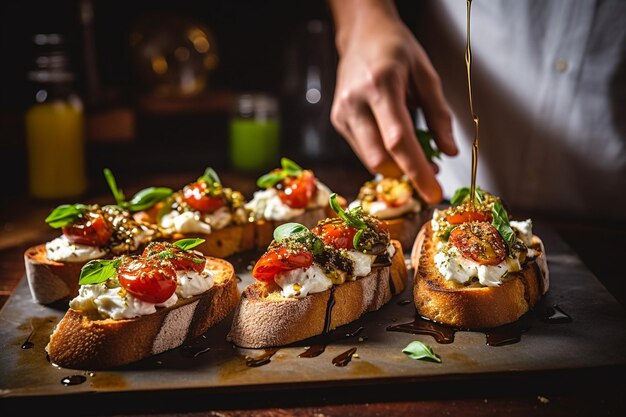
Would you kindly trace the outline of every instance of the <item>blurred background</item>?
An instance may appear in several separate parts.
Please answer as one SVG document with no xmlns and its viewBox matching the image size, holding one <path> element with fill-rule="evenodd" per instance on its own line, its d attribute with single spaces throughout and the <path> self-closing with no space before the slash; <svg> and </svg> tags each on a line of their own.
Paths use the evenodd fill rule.
<svg viewBox="0 0 626 417">
<path fill-rule="evenodd" d="M 336 61 L 332 20 L 325 0 L 289 1 L 214 0 L 205 2 L 152 0 L 124 1 L 62 0 L 55 1 L 2 2 L 1 142 L 0 173 L 5 178 L 4 194 L 49 198 L 63 198 L 80 194 L 94 185 L 103 186 L 102 169 L 109 166 L 121 179 L 180 171 L 201 173 L 206 166 L 257 175 L 277 165 L 281 156 L 288 156 L 303 165 L 339 165 L 365 169 L 331 125 L 329 117 L 333 93 Z M 409 2 L 397 2 L 405 19 L 414 18 Z M 57 185 L 61 177 L 66 185 Z"/>
</svg>

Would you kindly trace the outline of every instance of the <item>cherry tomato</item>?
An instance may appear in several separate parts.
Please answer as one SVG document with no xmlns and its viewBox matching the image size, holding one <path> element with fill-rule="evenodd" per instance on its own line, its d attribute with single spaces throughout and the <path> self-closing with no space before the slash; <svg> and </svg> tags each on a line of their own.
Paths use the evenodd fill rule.
<svg viewBox="0 0 626 417">
<path fill-rule="evenodd" d="M 208 185 L 203 181 L 199 181 L 188 185 L 183 188 L 183 198 L 186 203 L 196 210 L 200 211 L 202 213 L 212 213 L 226 204 L 223 197 L 217 197 L 208 195 L 207 193 Z"/>
<path fill-rule="evenodd" d="M 253 277 L 260 281 L 267 283 L 273 282 L 276 274 L 282 271 L 287 271 L 295 269 L 309 267 L 313 262 L 313 254 L 304 249 L 296 250 L 284 247 L 280 247 L 277 249 L 266 252 L 256 263 L 252 272 Z"/>
<path fill-rule="evenodd" d="M 481 222 L 492 222 L 492 215 L 488 212 L 467 210 L 460 213 L 456 213 L 451 215 L 446 216 L 446 221 L 451 224 L 459 224 L 476 221 Z"/>
<path fill-rule="evenodd" d="M 133 217 L 137 222 L 154 224 L 159 222 L 157 221 L 160 210 L 164 207 L 164 202 L 161 201 L 156 204 L 150 208 L 146 210 L 140 211 L 133 214 Z"/>
<path fill-rule="evenodd" d="M 155 257 L 149 258 L 141 258 L 137 257 L 122 263 L 118 268 L 117 274 L 120 284 L 130 293 L 142 301 L 158 304 L 163 302 L 170 298 L 176 289 L 177 282 L 175 269 L 170 262 Z"/>
<path fill-rule="evenodd" d="M 309 170 L 304 170 L 296 177 L 287 177 L 280 182 L 278 187 L 278 195 L 283 203 L 292 208 L 305 208 L 315 193 L 317 189 L 313 172 Z"/>
<path fill-rule="evenodd" d="M 383 178 L 376 186 L 376 190 L 378 199 L 386 203 L 390 207 L 400 207 L 406 204 L 411 198 L 413 194 L 413 189 L 408 183 L 390 178 Z"/>
<path fill-rule="evenodd" d="M 507 251 L 505 243 L 500 235 L 497 231 L 491 224 L 484 222 L 471 222 L 455 228 L 450 234 L 449 241 L 458 248 L 464 258 L 470 259 L 482 265 L 497 265 L 506 259 Z"/>
<path fill-rule="evenodd" d="M 346 249 L 350 250 L 354 249 L 353 242 L 353 238 L 357 232 L 356 228 L 347 225 L 342 221 L 337 222 L 330 222 L 317 225 L 316 227 L 312 229 L 312 233 L 320 237 L 323 242 L 338 249 Z"/>
<path fill-rule="evenodd" d="M 142 254 L 143 257 L 153 257 L 170 261 L 176 271 L 194 271 L 200 273 L 204 270 L 206 263 L 206 258 L 203 256 L 194 252 L 181 250 L 181 249 L 167 242 L 151 242 L 144 250 Z"/>
<path fill-rule="evenodd" d="M 93 246 L 106 246 L 108 243 L 113 233 L 113 226 L 104 218 L 103 214 L 96 212 L 88 212 L 83 215 L 83 218 L 68 226 L 62 227 L 62 232 L 71 243 Z"/>
</svg>

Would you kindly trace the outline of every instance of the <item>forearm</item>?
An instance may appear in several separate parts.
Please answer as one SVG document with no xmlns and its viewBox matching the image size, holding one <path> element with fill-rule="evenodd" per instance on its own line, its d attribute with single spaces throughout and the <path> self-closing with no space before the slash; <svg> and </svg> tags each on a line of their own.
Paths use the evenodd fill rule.
<svg viewBox="0 0 626 417">
<path fill-rule="evenodd" d="M 400 19 L 394 0 L 327 0 L 334 20 L 336 37 L 335 39 L 337 50 L 341 56 L 347 47 L 347 46 L 355 31 L 364 30 L 371 30 L 374 26 L 370 25 L 383 25 L 389 22 L 393 24 L 401 20 Z"/>
</svg>

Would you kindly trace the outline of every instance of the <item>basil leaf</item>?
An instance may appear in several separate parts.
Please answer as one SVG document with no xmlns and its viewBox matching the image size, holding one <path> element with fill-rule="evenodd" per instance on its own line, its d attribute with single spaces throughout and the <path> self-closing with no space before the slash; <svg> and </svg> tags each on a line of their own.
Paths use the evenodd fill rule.
<svg viewBox="0 0 626 417">
<path fill-rule="evenodd" d="M 115 259 L 113 260 L 92 260 L 90 261 L 82 267 L 79 279 L 79 285 L 97 284 L 105 281 L 115 276 L 117 269 L 121 263 L 121 259 Z"/>
<path fill-rule="evenodd" d="M 353 245 L 355 249 L 357 249 L 362 235 L 364 231 L 364 229 L 361 229 L 357 231 L 353 238 Z"/>
<path fill-rule="evenodd" d="M 510 225 L 509 220 L 508 214 L 501 203 L 499 201 L 495 201 L 492 210 L 492 215 L 493 217 L 492 224 L 498 231 L 509 247 L 516 241 L 516 235 Z"/>
<path fill-rule="evenodd" d="M 300 174 L 303 170 L 300 166 L 293 161 L 287 158 L 283 157 L 282 159 L 281 157 L 281 166 L 283 170 L 286 174 L 288 176 L 296 176 Z"/>
<path fill-rule="evenodd" d="M 461 204 L 470 193 L 470 187 L 462 187 L 457 189 L 454 194 L 450 201 L 451 205 L 455 206 L 456 205 Z M 482 202 L 484 198 L 484 191 L 479 187 L 475 188 L 476 197 L 479 202 Z"/>
<path fill-rule="evenodd" d="M 358 229 L 363 229 L 367 228 L 367 224 L 357 217 L 353 216 L 349 211 L 345 212 L 337 201 L 337 193 L 332 193 L 329 199 L 330 205 L 333 210 L 347 225 L 354 227 Z"/>
<path fill-rule="evenodd" d="M 205 239 L 199 238 L 188 238 L 184 239 L 181 239 L 173 243 L 173 245 L 182 250 L 188 250 L 192 249 L 205 242 Z"/>
<path fill-rule="evenodd" d="M 425 344 L 420 341 L 413 341 L 402 350 L 402 352 L 412 359 L 419 360 L 423 360 L 441 363 L 441 359 L 433 351 L 431 347 Z"/>
<path fill-rule="evenodd" d="M 435 158 L 441 158 L 441 152 L 434 145 L 434 137 L 432 132 L 419 129 L 416 129 L 415 132 L 418 140 L 428 160 L 431 161 Z"/>
<path fill-rule="evenodd" d="M 281 240 L 295 234 L 301 233 L 305 231 L 310 231 L 307 227 L 301 224 L 291 222 L 293 223 L 286 223 L 276 227 L 273 233 L 274 240 Z"/>
<path fill-rule="evenodd" d="M 136 212 L 146 210 L 152 207 L 160 201 L 172 195 L 173 191 L 172 189 L 164 187 L 149 187 L 136 193 L 128 203 L 130 212 Z"/>
<path fill-rule="evenodd" d="M 458 189 L 457 189 L 454 194 L 450 201 L 451 205 L 457 205 L 461 203 L 468 196 L 470 192 L 470 188 L 468 187 L 462 187 Z"/>
<path fill-rule="evenodd" d="M 71 224 L 77 220 L 88 208 L 85 204 L 75 204 L 73 205 L 61 205 L 56 208 L 46 217 L 45 222 L 49 224 L 53 228 L 57 229 Z"/>
<path fill-rule="evenodd" d="M 215 184 L 221 184 L 221 183 L 220 179 L 215 170 L 214 171 L 211 167 L 207 167 L 204 173 L 201 177 L 198 178 L 198 181 L 202 181 L 206 183 L 211 187 Z"/>
<path fill-rule="evenodd" d="M 116 202 L 120 207 L 124 207 L 125 203 L 125 197 L 121 189 L 118 188 L 114 177 L 110 169 L 105 167 L 104 171 L 104 175 L 108 185 L 111 190 L 113 195 Z"/>
<path fill-rule="evenodd" d="M 281 171 L 275 172 L 271 172 L 260 177 L 257 181 L 257 186 L 264 189 L 269 188 L 273 186 L 282 180 L 287 176 L 285 171 Z"/>
</svg>

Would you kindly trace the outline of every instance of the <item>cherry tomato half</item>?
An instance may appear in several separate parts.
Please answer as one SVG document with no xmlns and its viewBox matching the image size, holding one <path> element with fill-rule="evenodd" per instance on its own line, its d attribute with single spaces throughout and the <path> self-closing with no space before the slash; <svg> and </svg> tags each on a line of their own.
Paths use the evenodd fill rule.
<svg viewBox="0 0 626 417">
<path fill-rule="evenodd" d="M 106 246 L 108 243 L 113 233 L 113 227 L 105 218 L 102 213 L 94 212 L 86 212 L 83 217 L 71 225 L 62 227 L 62 232 L 71 243 L 93 246 Z"/>
<path fill-rule="evenodd" d="M 288 177 L 282 180 L 278 188 L 278 195 L 283 203 L 292 208 L 305 208 L 315 193 L 317 189 L 313 172 L 309 170 L 304 170 L 296 177 Z"/>
<path fill-rule="evenodd" d="M 253 277 L 260 281 L 267 283 L 274 282 L 274 278 L 276 274 L 282 271 L 287 271 L 299 268 L 304 268 L 310 266 L 313 262 L 313 254 L 304 249 L 296 250 L 283 247 L 279 247 L 278 249 L 267 252 L 257 261 L 252 272 Z"/>
<path fill-rule="evenodd" d="M 446 216 L 446 221 L 451 224 L 460 224 L 464 223 L 477 221 L 478 222 L 488 222 L 488 223 L 492 221 L 492 215 L 488 212 L 467 210 L 460 213 L 457 213 Z"/>
<path fill-rule="evenodd" d="M 165 301 L 172 296 L 176 289 L 177 282 L 175 269 L 170 262 L 156 258 L 141 258 L 137 257 L 124 262 L 117 268 L 118 279 L 121 285 L 130 293 L 139 299 L 148 302 L 157 304 Z"/>
<path fill-rule="evenodd" d="M 142 254 L 143 257 L 153 257 L 170 261 L 176 271 L 194 271 L 200 273 L 204 270 L 206 263 L 206 258 L 198 253 L 183 250 L 167 242 L 151 242 L 144 250 Z"/>
<path fill-rule="evenodd" d="M 354 237 L 357 232 L 356 228 L 347 225 L 341 221 L 329 222 L 317 225 L 316 227 L 312 229 L 312 233 L 320 237 L 324 243 L 338 249 L 346 249 L 350 250 L 354 249 L 353 242 Z"/>
<path fill-rule="evenodd" d="M 224 197 L 211 196 L 207 194 L 208 186 L 204 181 L 199 181 L 188 185 L 183 188 L 183 198 L 186 203 L 196 210 L 200 211 L 202 213 L 211 213 L 225 205 Z"/>
<path fill-rule="evenodd" d="M 464 258 L 470 259 L 482 265 L 497 265 L 506 259 L 507 251 L 505 243 L 500 235 L 497 231 L 491 224 L 484 222 L 473 222 L 454 228 L 450 234 L 449 241 L 458 248 Z"/>
</svg>

